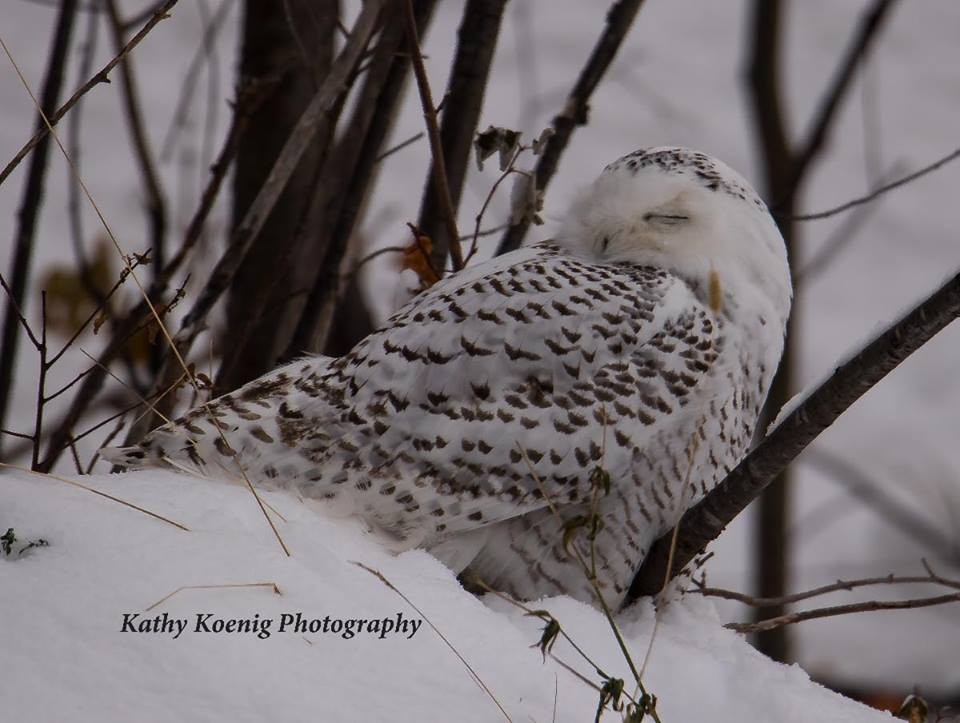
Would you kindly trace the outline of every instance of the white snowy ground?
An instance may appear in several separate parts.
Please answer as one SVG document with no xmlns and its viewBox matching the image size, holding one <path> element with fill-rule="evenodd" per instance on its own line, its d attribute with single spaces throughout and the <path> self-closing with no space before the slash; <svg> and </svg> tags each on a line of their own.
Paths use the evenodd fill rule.
<svg viewBox="0 0 960 723">
<path fill-rule="evenodd" d="M 828 475 L 813 465 L 819 452 L 830 451 L 950 539 L 960 544 L 960 388 L 957 383 L 960 324 L 946 330 L 853 407 L 796 463 L 791 533 L 797 558 L 792 589 L 802 590 L 842 578 L 921 573 L 920 556 L 931 557 L 944 575 L 960 576 L 946 561 L 951 551 L 925 548 L 847 492 L 842 475 Z M 647 0 L 620 55 L 592 100 L 589 126 L 578 129 L 546 198 L 546 226 L 532 230 L 531 239 L 548 238 L 574 190 L 590 180 L 608 161 L 642 146 L 685 144 L 718 155 L 756 183 L 758 175 L 741 76 L 748 2 Z M 912 170 L 943 156 L 960 144 L 960 87 L 957 50 L 960 4 L 955 0 L 899 3 L 840 113 L 828 147 L 802 197 L 804 210 L 821 210 L 866 191 L 870 167 Z M 959 161 L 879 200 L 852 242 L 824 272 L 805 282 L 797 292 L 798 387 L 820 377 L 859 340 L 960 267 L 956 217 Z M 813 621 L 794 627 L 795 654 L 810 673 L 853 685 L 953 694 L 960 684 L 960 605 Z M 550 122 L 602 26 L 606 1 L 514 0 L 509 6 L 481 122 L 521 128 L 529 139 Z M 786 4 L 785 85 L 792 138 L 801 138 L 867 0 L 808 0 Z M 99 86 L 84 101 L 84 177 L 126 250 L 142 251 L 144 232 L 141 191 L 115 84 Z M 166 132 L 202 33 L 199 2 L 182 1 L 134 53 L 148 131 L 157 148 Z M 372 245 L 393 245 L 406 238 L 405 222 L 416 215 L 428 159 L 422 140 L 387 159 L 362 232 Z M 160 168 L 171 200 L 175 245 L 205 176 L 199 154 L 208 76 L 201 74 L 183 144 Z M 35 89 L 41 81 L 56 8 L 28 0 L 1 0 L 0 33 Z M 54 152 L 33 267 L 38 275 L 54 264 L 72 264 L 65 202 L 67 169 Z M 712 546 L 716 555 L 707 568 L 711 585 L 750 591 L 751 515 L 745 514 Z M 0 57 L 0 163 L 11 157 L 30 133 L 34 111 L 11 67 Z M 428 69 L 435 90 L 444 86 L 463 1 L 444 0 L 426 38 Z M 216 147 L 224 135 L 233 80 L 237 9 L 236 0 L 218 42 Z M 11 427 L 31 430 L 36 383 L 36 356 L 22 344 Z M 23 176 L 23 165 L 0 188 L 0 266 L 7 268 Z M 459 224 L 468 229 L 496 176 L 494 163 L 468 178 Z M 380 313 L 388 311 L 397 295 L 396 269 L 384 258 L 368 275 Z M 843 220 L 804 223 L 796 255 L 801 269 Z M 410 91 L 392 140 L 396 143 L 423 129 L 422 113 Z M 76 347 L 53 369 L 53 384 L 69 380 L 89 362 Z M 220 205 L 211 223 L 206 265 L 221 243 L 227 207 Z M 96 67 L 111 55 L 105 27 L 101 26 Z M 506 217 L 505 192 L 488 216 L 491 226 Z M 100 233 L 90 209 L 84 212 L 86 238 L 91 241 Z M 101 439 L 91 434 L 79 447 L 85 461 Z M 47 420 L 56 420 L 69 395 L 63 395 L 48 409 Z M 86 335 L 78 346 L 94 354 L 100 339 Z M 0 483 L 0 526 L 6 521 L 6 488 Z M 122 0 L 130 14 L 148 5 L 147 0 Z M 27 303 L 27 316 L 37 322 L 37 295 Z M 77 55 L 73 55 L 67 88 L 75 88 Z M 743 617 L 745 611 L 724 606 L 723 619 Z M 199 343 L 197 363 L 206 368 L 207 344 Z M 203 264 L 193 270 L 194 291 L 204 278 Z M 856 596 L 844 593 L 822 604 L 848 602 Z M 99 408 L 85 423 L 92 424 L 110 412 Z M 86 15 L 77 30 L 78 41 L 85 33 Z M 58 470 L 73 469 L 65 456 Z"/>
<path fill-rule="evenodd" d="M 285 557 L 249 492 L 239 484 L 205 481 L 162 471 L 82 478 L 84 483 L 189 527 L 189 532 L 61 481 L 17 472 L 0 474 L 5 524 L 24 541 L 44 538 L 50 545 L 0 557 L 0 652 L 0 704 L 3 720 L 31 722 L 69 720 L 109 723 L 177 721 L 497 721 L 591 721 L 596 712 L 597 693 L 533 647 L 543 625 L 502 600 L 479 600 L 462 589 L 450 571 L 421 550 L 394 557 L 353 520 L 327 518 L 286 493 L 264 497 L 286 520 L 276 524 L 292 555 Z M 811 682 L 801 667 L 776 664 L 755 651 L 738 635 L 720 627 L 711 604 L 690 596 L 668 607 L 659 628 L 645 678 L 664 723 L 768 721 L 868 722 L 892 719 Z M 605 619 L 593 609 L 566 597 L 536 603 L 552 612 L 572 638 L 609 674 L 631 680 Z M 343 634 L 278 631 L 283 615 L 299 613 L 306 619 L 383 621 L 405 620 L 408 632 Z M 620 620 L 632 656 L 642 662 L 653 624 L 652 608 L 644 606 Z M 196 632 L 198 613 L 212 631 L 218 619 L 272 621 L 266 638 L 251 632 Z M 123 631 L 125 617 L 131 627 L 159 617 L 187 620 L 183 634 Z M 562 639 L 553 653 L 594 681 L 596 675 Z M 378 570 L 422 611 L 422 616 L 371 574 L 352 564 L 354 560 Z M 265 587 L 185 589 L 146 611 L 180 587 L 275 582 L 280 595 Z M 430 621 L 470 665 L 491 694 L 485 693 L 425 619 Z M 620 720 L 608 711 L 603 720 Z"/>
</svg>

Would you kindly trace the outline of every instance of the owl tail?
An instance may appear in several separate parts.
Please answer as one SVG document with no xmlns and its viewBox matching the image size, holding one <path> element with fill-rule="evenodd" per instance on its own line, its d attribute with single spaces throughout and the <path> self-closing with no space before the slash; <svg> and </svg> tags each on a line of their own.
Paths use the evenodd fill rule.
<svg viewBox="0 0 960 723">
<path fill-rule="evenodd" d="M 160 466 L 167 466 L 160 455 L 147 450 L 140 446 L 131 446 L 129 447 L 105 447 L 99 451 L 101 458 L 124 471 L 137 470 Z"/>
</svg>

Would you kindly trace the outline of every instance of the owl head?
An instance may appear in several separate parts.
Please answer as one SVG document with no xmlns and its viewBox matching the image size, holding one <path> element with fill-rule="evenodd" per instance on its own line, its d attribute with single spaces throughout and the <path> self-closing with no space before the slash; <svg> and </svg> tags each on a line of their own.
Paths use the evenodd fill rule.
<svg viewBox="0 0 960 723">
<path fill-rule="evenodd" d="M 608 165 L 597 179 L 576 196 L 555 240 L 571 252 L 598 262 L 643 264 L 665 269 L 706 290 L 711 278 L 718 278 L 727 293 L 744 295 L 762 295 L 782 319 L 786 319 L 792 291 L 784 241 L 764 202 L 739 174 L 722 162 L 703 153 L 679 147 L 663 147 L 633 152 Z"/>
</svg>

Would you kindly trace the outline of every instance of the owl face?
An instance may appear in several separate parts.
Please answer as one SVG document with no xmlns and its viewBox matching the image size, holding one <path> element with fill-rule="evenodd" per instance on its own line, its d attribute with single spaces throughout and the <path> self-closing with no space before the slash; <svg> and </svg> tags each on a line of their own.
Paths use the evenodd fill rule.
<svg viewBox="0 0 960 723">
<path fill-rule="evenodd" d="M 784 242 L 766 207 L 746 181 L 725 164 L 702 153 L 679 148 L 660 148 L 628 154 L 609 166 L 574 201 L 556 240 L 572 251 L 596 261 L 625 262 L 666 268 L 696 284 L 704 284 L 713 272 L 738 285 L 746 283 L 765 296 L 785 316 L 792 292 Z"/>
</svg>

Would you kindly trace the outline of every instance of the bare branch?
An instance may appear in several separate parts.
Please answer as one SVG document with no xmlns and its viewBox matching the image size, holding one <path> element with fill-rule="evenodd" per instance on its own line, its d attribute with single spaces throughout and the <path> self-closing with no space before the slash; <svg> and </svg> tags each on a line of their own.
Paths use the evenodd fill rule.
<svg viewBox="0 0 960 723">
<path fill-rule="evenodd" d="M 424 132 L 418 132 L 405 140 L 395 145 L 376 156 L 373 162 L 378 164 L 388 157 L 419 140 L 424 136 Z"/>
<path fill-rule="evenodd" d="M 334 110 L 349 77 L 355 69 L 376 27 L 380 12 L 386 0 L 367 0 L 351 33 L 350 39 L 333 65 L 323 84 L 301 116 L 253 203 L 236 229 L 230 242 L 182 323 L 173 344 L 184 357 L 203 328 L 207 315 L 215 303 L 229 286 L 241 263 L 312 139 L 319 133 L 325 133 L 330 114 Z M 172 356 L 168 354 L 158 376 L 157 388 L 167 388 L 178 375 L 178 369 Z M 165 414 L 169 414 L 173 404 L 169 403 L 160 406 Z"/>
<path fill-rule="evenodd" d="M 830 235 L 810 258 L 798 269 L 792 269 L 792 276 L 795 298 L 801 289 L 819 274 L 824 272 L 832 261 L 856 238 L 857 233 L 879 206 L 875 205 L 866 205 L 859 207 L 847 217 L 843 221 Z M 790 221 L 796 221 L 797 217 L 793 217 Z"/>
<path fill-rule="evenodd" d="M 105 368 L 124 351 L 130 338 L 152 321 L 150 307 L 146 300 L 142 300 L 114 324 L 111 340 L 99 355 L 97 368 L 90 369 L 65 415 L 49 436 L 46 455 L 40 465 L 41 471 L 50 471 L 67 444 L 69 433 L 100 392 L 106 377 Z M 222 149 L 211 171 L 211 178 L 202 195 L 200 204 L 187 229 L 180 249 L 167 265 L 161 278 L 149 291 L 151 303 L 159 301 L 170 280 L 182 264 L 199 237 L 208 214 L 211 210 L 236 151 L 237 142 L 247 126 L 249 115 L 263 99 L 270 83 L 250 88 L 240 88 L 232 122 Z"/>
<path fill-rule="evenodd" d="M 891 182 L 881 185 L 866 195 L 851 200 L 832 208 L 817 212 L 790 216 L 790 220 L 799 221 L 812 221 L 831 217 L 861 205 L 869 203 L 884 194 L 920 178 L 942 167 L 960 156 L 960 147 L 932 163 L 918 170 Z"/>
<path fill-rule="evenodd" d="M 740 463 L 736 468 L 681 519 L 673 576 L 711 541 L 804 449 L 858 399 L 937 333 L 960 315 L 960 272 L 838 368 L 831 377 L 814 390 L 769 433 Z M 664 535 L 655 543 L 635 576 L 627 597 L 626 605 L 644 595 L 653 595 L 658 591 L 666 571 L 672 530 Z"/>
<path fill-rule="evenodd" d="M 171 158 L 179 130 L 186 124 L 190 105 L 197 82 L 201 75 L 200 70 L 202 65 L 207 58 L 219 32 L 224 24 L 225 20 L 233 6 L 229 0 L 222 0 L 213 16 L 205 24 L 202 39 L 184 74 L 184 81 L 178 96 L 172 121 L 161 144 L 160 157 L 162 161 L 167 161 Z"/>
<path fill-rule="evenodd" d="M 443 110 L 440 134 L 444 167 L 450 195 L 449 199 L 453 217 L 457 216 L 475 134 L 501 25 L 506 0 L 469 0 L 465 6 L 458 34 L 458 42 L 443 102 Z M 449 245 L 449 223 L 444 216 L 448 211 L 444 206 L 446 199 L 441 199 L 435 168 L 426 179 L 417 226 L 432 242 L 431 259 L 433 267 L 441 269 L 445 268 Z"/>
<path fill-rule="evenodd" d="M 830 593 L 852 590 L 863 587 L 882 585 L 921 584 L 937 584 L 960 590 L 960 582 L 937 577 L 929 574 L 925 576 L 896 576 L 891 574 L 886 576 L 845 581 L 841 580 L 831 584 L 805 591 L 773 598 L 756 597 L 729 590 L 698 585 L 691 591 L 707 596 L 736 601 L 752 607 L 766 607 L 787 605 Z"/>
<path fill-rule="evenodd" d="M 17 214 L 18 222 L 15 235 L 9 287 L 4 286 L 10 300 L 4 316 L 0 357 L 0 426 L 2 426 L 8 407 L 19 339 L 19 329 L 23 316 L 20 310 L 24 302 L 34 244 L 34 237 L 41 208 L 48 164 L 49 142 L 43 142 L 32 159 L 28 169 Z M 48 57 L 35 124 L 38 129 L 44 126 L 43 118 L 56 106 L 60 97 L 78 3 L 77 0 L 64 0 L 61 4 Z M 19 74 L 14 59 L 0 37 L 0 45 Z M 0 175 L 0 184 L 4 176 Z"/>
<path fill-rule="evenodd" d="M 155 280 L 161 274 L 165 261 L 164 244 L 166 233 L 166 203 L 153 152 L 145 129 L 130 57 L 124 56 L 120 62 L 121 96 L 135 156 L 147 198 L 146 208 L 149 221 L 150 237 L 149 248 L 152 248 Z M 110 28 L 116 52 L 121 53 L 124 45 L 122 24 L 116 0 L 105 0 Z"/>
<path fill-rule="evenodd" d="M 0 429 L 0 434 L 4 434 L 18 438 L 31 441 L 31 443 L 34 439 L 32 435 L 21 433 L 6 429 Z"/>
<path fill-rule="evenodd" d="M 71 174 L 69 178 L 67 207 L 74 254 L 78 267 L 78 275 L 89 297 L 96 302 L 102 301 L 102 293 L 92 275 L 85 249 L 81 207 L 81 194 L 76 177 Z M 77 75 L 79 83 L 91 73 L 100 23 L 99 12 L 88 13 L 86 37 L 81 47 L 81 58 Z M 81 163 L 81 112 L 82 104 L 78 101 L 68 129 L 68 137 L 67 144 L 69 153 L 79 170 Z"/>
<path fill-rule="evenodd" d="M 24 329 L 34 347 L 40 349 L 40 343 L 34 334 L 21 309 L 15 297 L 13 292 L 2 274 L 0 274 L 0 286 L 6 294 L 10 308 L 19 323 Z"/>
<path fill-rule="evenodd" d="M 741 633 L 751 633 L 767 631 L 808 620 L 872 611 L 910 609 L 947 604 L 960 601 L 960 592 L 938 596 L 897 601 L 872 601 L 827 607 L 787 614 L 751 623 L 727 623 L 725 627 Z"/>
<path fill-rule="evenodd" d="M 635 18 L 645 0 L 619 0 L 611 6 L 606 15 L 606 27 L 594 47 L 572 90 L 567 97 L 562 110 L 554 117 L 552 125 L 554 132 L 547 142 L 535 169 L 536 192 L 545 191 L 557 169 L 561 157 L 577 126 L 586 124 L 590 97 L 615 57 Z M 530 225 L 530 220 L 525 218 L 517 224 L 511 226 L 503 236 L 497 250 L 497 255 L 516 249 L 521 245 Z"/>
<path fill-rule="evenodd" d="M 864 13 L 851 43 L 833 78 L 830 86 L 826 92 L 806 140 L 800 144 L 799 149 L 793 156 L 792 174 L 787 193 L 792 196 L 796 191 L 811 162 L 820 152 L 826 140 L 828 131 L 849 88 L 856 71 L 868 54 L 873 42 L 879 34 L 890 11 L 897 0 L 874 0 L 873 4 Z M 778 199 L 777 207 L 781 205 Z"/>
<path fill-rule="evenodd" d="M 463 269 L 463 256 L 459 241 L 460 235 L 457 227 L 456 214 L 449 187 L 444 156 L 444 150 L 437 121 L 437 111 L 434 103 L 421 53 L 413 4 L 413 0 L 405 0 L 404 20 L 412 62 L 421 101 L 431 149 L 434 180 L 436 184 L 436 196 L 438 200 L 447 232 L 450 256 L 455 270 Z"/>
<path fill-rule="evenodd" d="M 177 4 L 178 0 L 167 0 L 162 3 L 143 27 L 106 65 L 85 83 L 61 106 L 54 112 L 47 115 L 50 125 L 55 126 L 70 109 L 88 92 L 97 85 L 103 83 L 109 83 L 108 75 L 117 64 L 140 43 L 147 34 L 161 21 L 167 18 L 170 10 Z M 0 185 L 4 181 L 30 151 L 39 144 L 41 140 L 47 136 L 49 130 L 46 125 L 41 125 L 31 139 L 25 144 L 11 161 L 0 172 Z"/>
<path fill-rule="evenodd" d="M 404 25 L 397 16 L 405 11 L 401 2 L 389 6 L 393 14 L 385 18 L 384 29 L 373 52 L 370 69 L 344 135 L 323 170 L 325 191 L 314 200 L 310 223 L 324 227 L 319 242 L 323 252 L 316 262 L 317 270 L 299 321 L 281 360 L 290 359 L 309 351 L 320 352 L 325 351 L 334 323 L 334 317 L 341 293 L 340 280 L 341 269 L 377 165 L 376 157 L 396 117 L 396 108 L 402 97 L 404 83 L 410 68 L 411 56 L 403 51 L 405 34 Z M 436 0 L 419 0 L 416 4 L 416 21 L 419 32 L 424 32 L 431 21 L 437 5 Z M 349 179 L 348 183 L 340 183 L 341 178 Z"/>
</svg>

